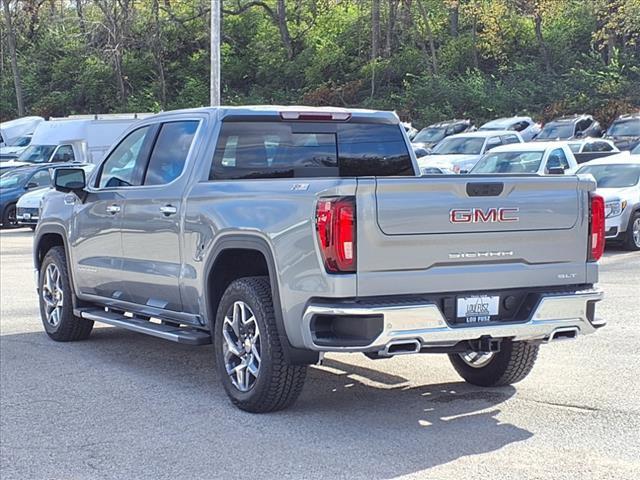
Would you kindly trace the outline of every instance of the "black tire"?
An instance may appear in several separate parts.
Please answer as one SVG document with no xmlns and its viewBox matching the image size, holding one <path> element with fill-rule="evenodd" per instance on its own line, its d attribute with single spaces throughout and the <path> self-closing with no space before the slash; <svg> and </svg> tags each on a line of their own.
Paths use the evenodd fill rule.
<svg viewBox="0 0 640 480">
<path fill-rule="evenodd" d="M 624 238 L 623 245 L 626 250 L 635 251 L 640 250 L 640 245 L 636 244 L 634 237 L 633 231 L 635 222 L 640 221 L 640 212 L 634 212 L 631 216 Z"/>
<path fill-rule="evenodd" d="M 16 204 L 9 204 L 5 209 L 3 213 L 2 220 L 2 224 L 4 228 L 16 228 L 18 225 L 16 217 Z"/>
<path fill-rule="evenodd" d="M 501 350 L 493 355 L 490 361 L 485 366 L 477 367 L 471 366 L 464 361 L 459 354 L 448 354 L 454 368 L 464 380 L 471 384 L 486 387 L 492 387 L 508 385 L 519 382 L 529 374 L 533 367 L 538 355 L 539 345 L 522 342 L 513 342 L 509 340 L 504 340 L 501 345 Z"/>
<path fill-rule="evenodd" d="M 41 265 L 39 275 L 39 298 L 41 318 L 45 330 L 49 337 L 56 341 L 63 342 L 83 340 L 88 338 L 95 322 L 77 317 L 73 313 L 73 293 L 68 273 L 65 251 L 62 246 L 54 246 L 46 254 Z M 59 271 L 62 303 L 57 316 L 57 322 L 54 324 L 48 320 L 48 308 L 45 300 L 52 287 L 44 288 L 47 281 L 47 270 L 51 264 Z"/>
<path fill-rule="evenodd" d="M 247 277 L 233 281 L 226 290 L 220 302 L 214 327 L 214 349 L 217 370 L 225 389 L 233 404 L 243 410 L 254 413 L 271 412 L 284 409 L 295 402 L 302 390 L 306 376 L 307 366 L 289 365 L 285 359 L 276 324 L 270 284 L 267 277 Z M 243 391 L 236 387 L 227 371 L 223 342 L 224 318 L 237 301 L 243 302 L 251 309 L 260 333 L 259 347 L 260 351 L 259 368 L 252 387 L 247 391 Z"/>
</svg>

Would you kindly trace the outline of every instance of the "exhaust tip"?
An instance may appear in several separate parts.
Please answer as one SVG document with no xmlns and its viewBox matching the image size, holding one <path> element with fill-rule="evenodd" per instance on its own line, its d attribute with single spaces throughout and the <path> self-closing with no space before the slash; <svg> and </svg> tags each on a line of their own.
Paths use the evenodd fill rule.
<svg viewBox="0 0 640 480">
<path fill-rule="evenodd" d="M 578 327 L 572 327 L 568 328 L 563 328 L 554 330 L 550 336 L 548 342 L 554 341 L 565 340 L 569 340 L 577 338 L 579 331 Z"/>
<path fill-rule="evenodd" d="M 418 353 L 421 349 L 421 343 L 417 340 L 403 340 L 401 341 L 393 341 L 387 344 L 385 348 L 382 353 L 383 356 L 392 356 L 404 354 L 409 354 Z"/>
</svg>

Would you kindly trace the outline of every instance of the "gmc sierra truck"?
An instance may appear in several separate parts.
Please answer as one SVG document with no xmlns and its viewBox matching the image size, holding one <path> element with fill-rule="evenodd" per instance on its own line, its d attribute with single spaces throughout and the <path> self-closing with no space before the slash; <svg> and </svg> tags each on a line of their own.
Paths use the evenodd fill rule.
<svg viewBox="0 0 640 480">
<path fill-rule="evenodd" d="M 214 344 L 215 365 L 225 390 L 235 405 L 250 412 L 268 412 L 288 407 L 300 394 L 308 365 L 319 362 L 325 352 L 361 352 L 373 359 L 420 353 L 447 353 L 456 371 L 471 384 L 489 387 L 514 383 L 524 378 L 534 365 L 540 344 L 592 333 L 605 323 L 594 314 L 602 293 L 595 285 L 604 244 L 604 205 L 592 177 L 520 175 L 421 175 L 411 145 L 396 115 L 389 112 L 297 107 L 223 107 L 167 112 L 142 120 L 126 132 L 88 178 L 81 168 L 61 168 L 54 171 L 54 189 L 45 200 L 33 245 L 42 322 L 47 333 L 56 342 L 87 339 L 95 321 L 189 345 Z"/>
</svg>

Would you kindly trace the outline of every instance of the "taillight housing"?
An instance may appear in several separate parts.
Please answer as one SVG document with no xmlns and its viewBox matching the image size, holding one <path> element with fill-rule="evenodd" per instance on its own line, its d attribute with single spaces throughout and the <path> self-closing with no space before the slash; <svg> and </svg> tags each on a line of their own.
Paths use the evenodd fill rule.
<svg viewBox="0 0 640 480">
<path fill-rule="evenodd" d="M 605 243 L 605 218 L 604 207 L 605 205 L 604 198 L 596 194 L 591 194 L 590 201 L 590 212 L 589 235 L 589 261 L 598 261 L 603 255 Z"/>
<path fill-rule="evenodd" d="M 326 271 L 330 273 L 352 273 L 356 271 L 356 206 L 354 197 L 334 197 L 330 198 L 323 198 L 318 201 L 316 208 L 316 227 L 319 245 Z"/>
</svg>

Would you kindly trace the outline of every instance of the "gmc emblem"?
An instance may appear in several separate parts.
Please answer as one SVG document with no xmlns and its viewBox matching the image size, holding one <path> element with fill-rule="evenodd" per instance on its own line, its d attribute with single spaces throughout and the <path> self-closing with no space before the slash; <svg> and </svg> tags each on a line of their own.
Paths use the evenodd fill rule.
<svg viewBox="0 0 640 480">
<path fill-rule="evenodd" d="M 451 223 L 491 223 L 514 222 L 519 220 L 519 216 L 515 215 L 519 210 L 519 208 L 489 208 L 487 209 L 475 208 L 469 209 L 454 209 L 450 210 L 450 215 L 449 219 Z"/>
</svg>

